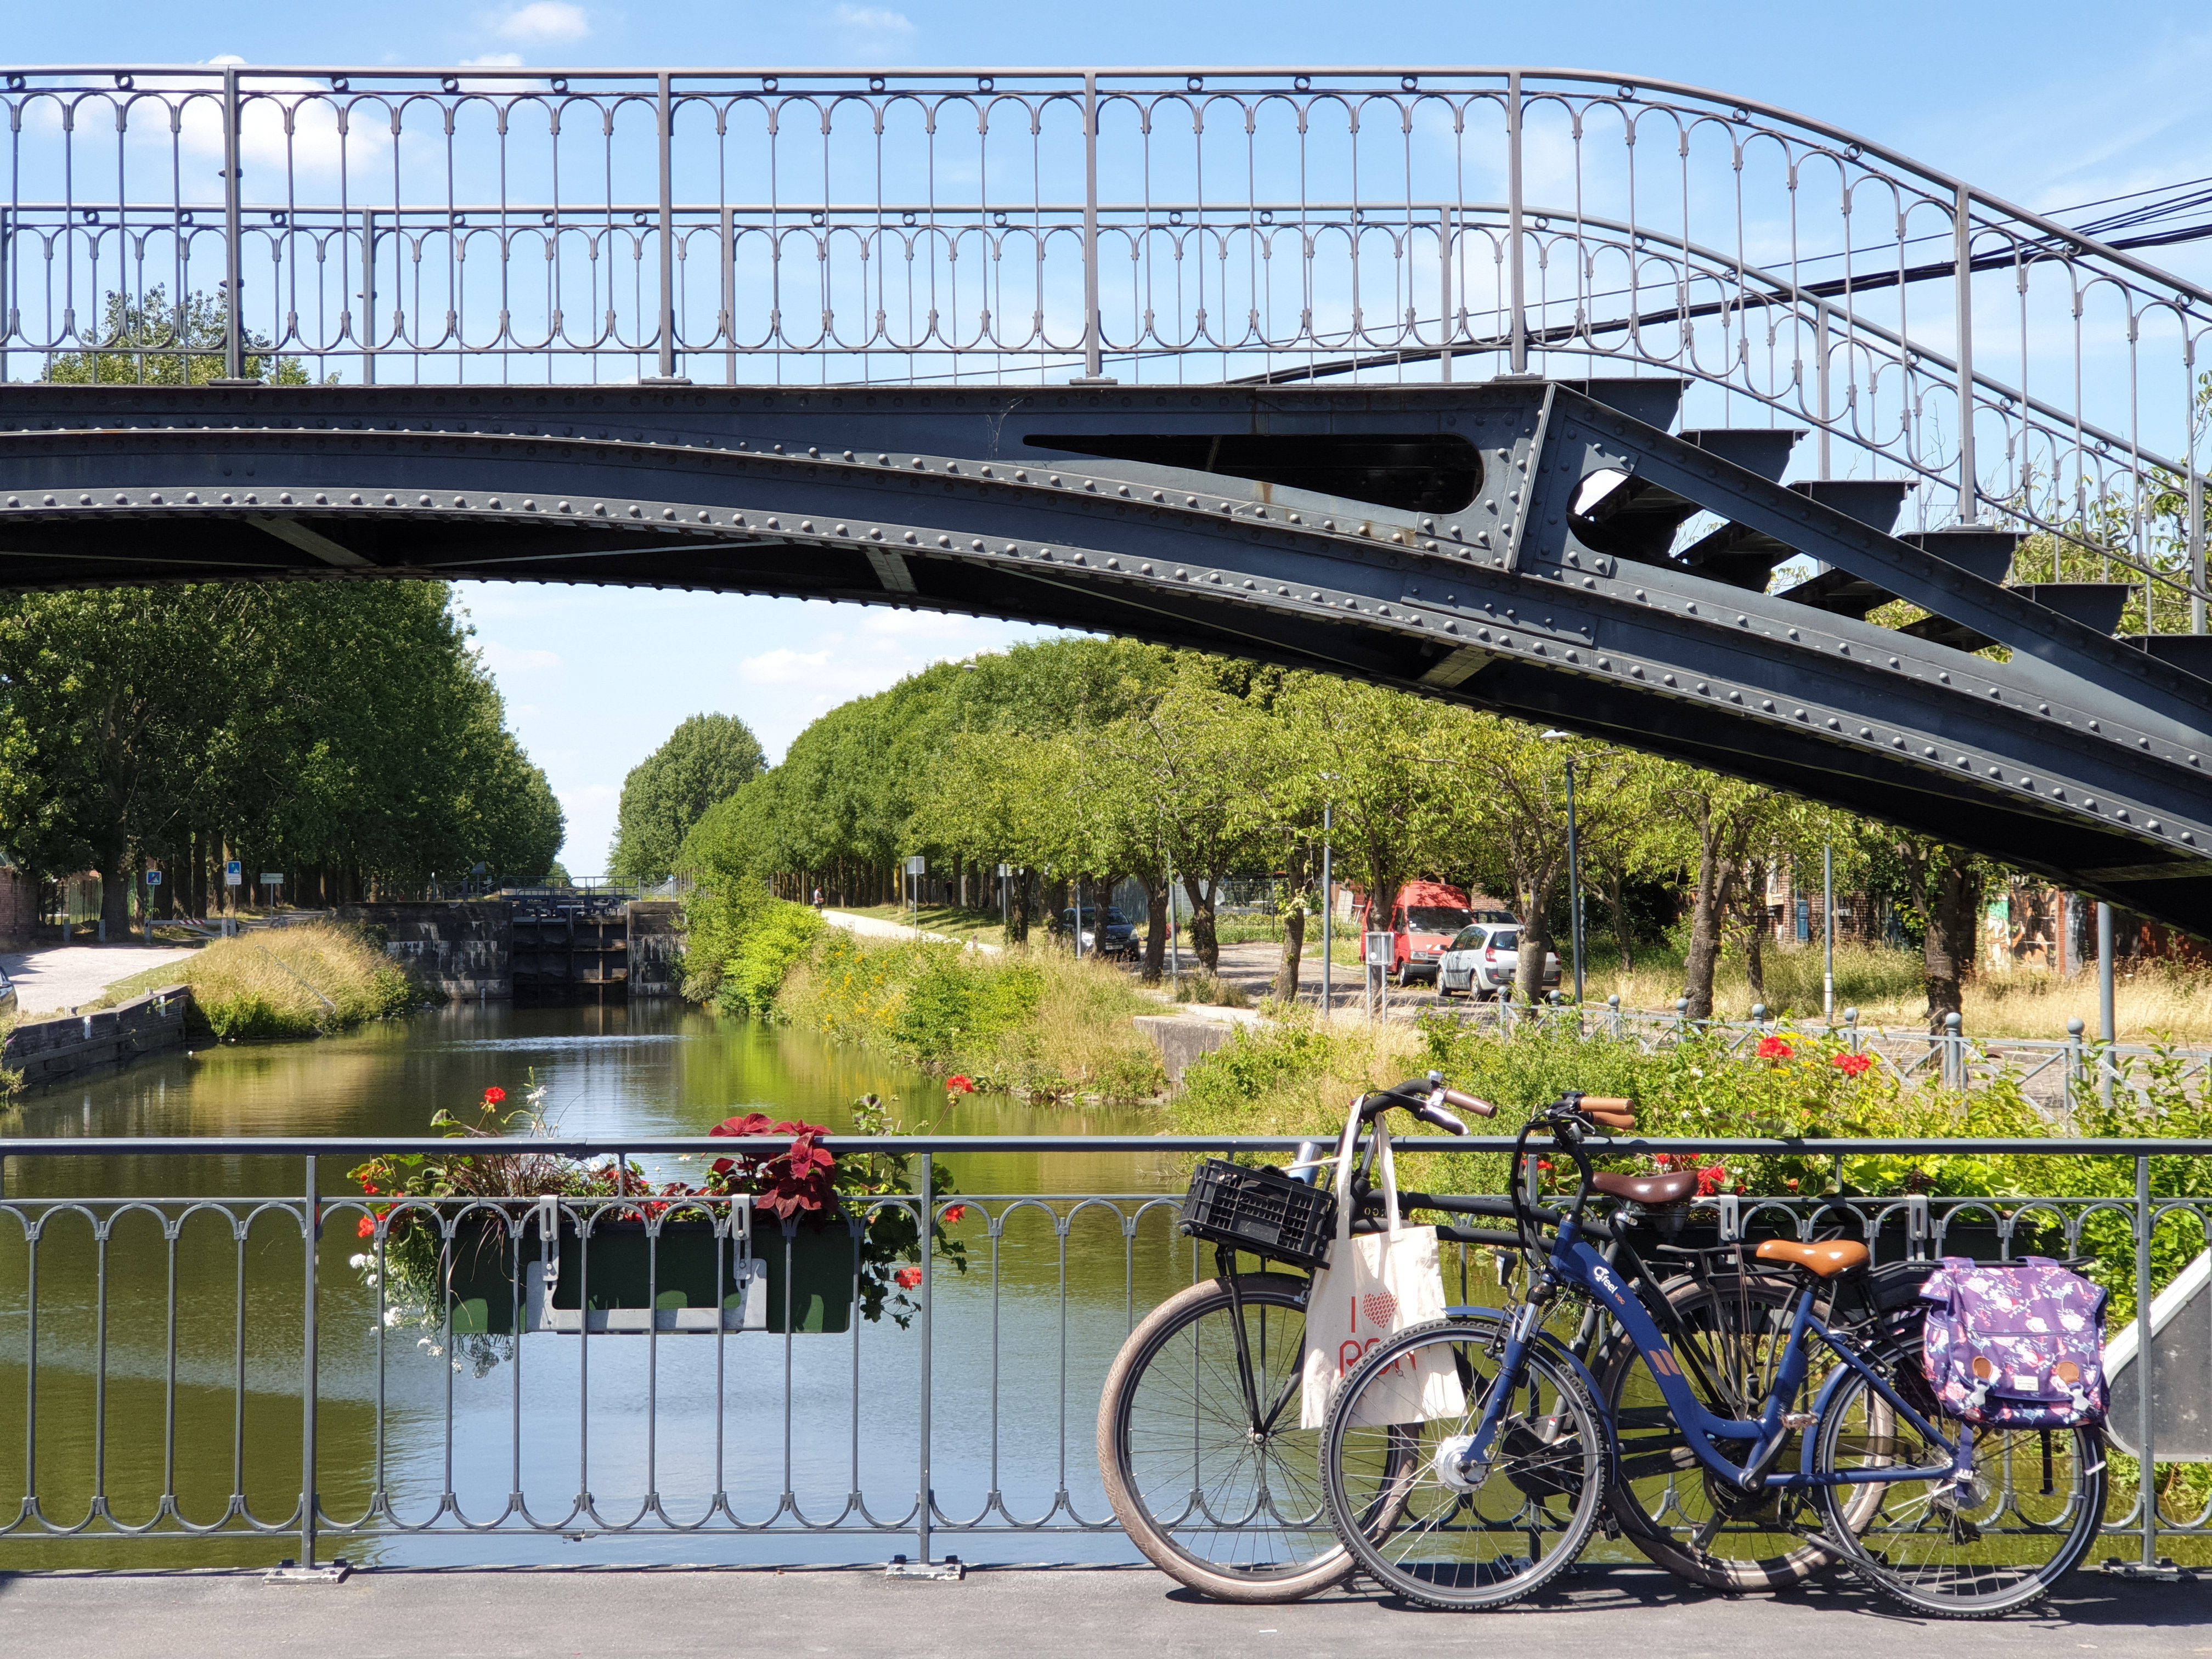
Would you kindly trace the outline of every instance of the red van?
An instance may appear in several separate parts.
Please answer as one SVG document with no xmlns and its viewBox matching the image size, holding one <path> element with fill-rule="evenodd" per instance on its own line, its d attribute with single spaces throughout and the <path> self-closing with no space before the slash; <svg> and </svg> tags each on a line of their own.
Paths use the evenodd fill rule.
<svg viewBox="0 0 2212 1659">
<path fill-rule="evenodd" d="M 1439 957 L 1462 928 L 1482 921 L 1510 922 L 1515 916 L 1486 898 L 1473 899 L 1463 890 L 1442 883 L 1417 879 L 1400 888 L 1389 929 L 1395 936 L 1391 970 L 1400 983 L 1437 980 Z M 1361 959 L 1364 962 L 1366 933 L 1383 929 L 1369 922 L 1367 902 L 1362 897 L 1354 910 L 1361 939 Z"/>
</svg>

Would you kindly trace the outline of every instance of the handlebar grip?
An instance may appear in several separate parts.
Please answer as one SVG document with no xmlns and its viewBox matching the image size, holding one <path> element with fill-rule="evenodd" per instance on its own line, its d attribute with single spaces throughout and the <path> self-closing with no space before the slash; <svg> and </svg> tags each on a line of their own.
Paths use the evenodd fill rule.
<svg viewBox="0 0 2212 1659">
<path fill-rule="evenodd" d="M 1632 1102 L 1617 1097 L 1586 1097 L 1578 1104 L 1581 1113 L 1595 1124 L 1611 1128 L 1634 1128 L 1636 1121 Z"/>
<path fill-rule="evenodd" d="M 1494 1105 L 1461 1091 L 1447 1088 L 1442 1091 L 1442 1097 L 1445 1104 L 1481 1117 L 1495 1116 L 1497 1109 Z"/>
<path fill-rule="evenodd" d="M 1584 1110 L 1595 1110 L 1632 1115 L 1636 1105 L 1632 1099 L 1626 1097 L 1613 1097 L 1583 1095 L 1579 1103 Z"/>
<path fill-rule="evenodd" d="M 1469 1132 L 1466 1123 L 1438 1105 L 1425 1103 L 1410 1109 L 1414 1116 L 1455 1135 L 1464 1135 Z"/>
</svg>

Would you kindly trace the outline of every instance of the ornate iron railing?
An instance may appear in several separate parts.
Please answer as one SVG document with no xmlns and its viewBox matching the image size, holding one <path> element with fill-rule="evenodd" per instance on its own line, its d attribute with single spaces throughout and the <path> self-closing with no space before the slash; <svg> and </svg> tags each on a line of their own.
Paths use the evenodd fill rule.
<svg viewBox="0 0 2212 1659">
<path fill-rule="evenodd" d="M 842 1334 L 772 1333 L 761 1322 L 805 1322 L 709 1297 L 669 1307 L 675 1214 L 658 1214 L 641 1312 L 593 1313 L 590 1257 L 562 1257 L 556 1237 L 611 1224 L 635 1199 L 422 1205 L 444 1255 L 432 1306 L 412 1305 L 389 1255 L 403 1205 L 332 1188 L 334 1171 L 365 1156 L 454 1150 L 449 1140 L 27 1139 L 0 1144 L 0 1556 L 67 1560 L 65 1540 L 184 1540 L 188 1560 L 240 1559 L 284 1547 L 305 1565 L 348 1542 L 449 1559 L 468 1537 L 809 1534 L 791 1555 L 826 1549 L 834 1535 L 911 1535 L 924 1563 L 944 1534 L 1110 1534 L 1114 1524 L 1093 1468 L 1092 1426 L 1106 1367 L 1141 1313 L 1212 1265 L 1175 1227 L 1179 1200 L 1165 1194 L 939 1196 L 966 1267 L 926 1250 L 905 1286 L 907 1325 L 854 1317 Z M 1883 1255 L 2007 1254 L 2045 1226 L 2071 1251 L 2100 1227 L 2132 1237 L 2139 1337 L 2148 1338 L 2155 1227 L 2166 1246 L 2212 1237 L 2212 1198 L 2153 1195 L 2153 1159 L 2212 1153 L 2212 1145 L 2174 1141 L 1632 1142 L 1615 1146 L 1727 1155 L 2023 1152 L 2111 1159 L 2134 1172 L 2127 1190 L 1994 1199 L 1715 1199 L 1705 1209 L 1726 1238 L 1755 1224 L 1808 1231 L 1847 1213 Z M 874 1200 L 918 1214 L 939 1159 L 994 1155 L 1165 1155 L 1240 1152 L 1281 1155 L 1291 1139 L 904 1137 L 863 1144 L 914 1155 L 915 1195 Z M 2127 1441 L 2152 1449 L 2130 1507 L 2107 1518 L 2154 1563 L 2160 1537 L 2206 1533 L 2212 1516 L 2162 1513 L 2154 1478 L 2155 1370 Z M 705 1140 L 518 1142 L 528 1152 L 633 1159 L 659 1177 L 730 1146 Z M 744 1208 L 715 1201 L 693 1243 L 719 1273 L 747 1240 Z M 1448 1267 L 1462 1298 L 1495 1293 L 1489 1253 L 1463 1250 Z M 756 1215 L 746 1255 L 772 1259 L 788 1242 Z M 1401 1151 L 1498 1151 L 1508 1141 L 1401 1142 Z M 585 1275 L 562 1308 L 546 1273 Z M 517 1297 L 507 1335 L 499 1306 L 502 1283 Z M 469 1266 L 462 1245 L 489 1238 L 490 1254 Z"/>
<path fill-rule="evenodd" d="M 173 380 L 285 375 L 419 383 L 646 380 L 853 386 L 1384 379 L 1663 371 L 1692 381 L 1689 424 L 1803 423 L 1818 436 L 1806 471 L 1917 478 L 1919 524 L 1990 518 L 2054 530 L 2144 575 L 2202 599 L 2209 289 L 1838 127 L 1727 94 L 1605 73 L 1507 69 L 812 72 L 103 67 L 6 73 L 9 175 L 0 215 L 0 376 Z"/>
</svg>

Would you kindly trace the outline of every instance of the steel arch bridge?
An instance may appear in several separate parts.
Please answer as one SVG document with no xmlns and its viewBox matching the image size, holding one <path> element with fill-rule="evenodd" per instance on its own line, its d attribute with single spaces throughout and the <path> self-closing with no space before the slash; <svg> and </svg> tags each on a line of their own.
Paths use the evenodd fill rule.
<svg viewBox="0 0 2212 1659">
<path fill-rule="evenodd" d="M 0 239 L 0 581 L 19 587 L 271 578 L 455 577 L 656 585 L 934 607 L 1139 635 L 1361 678 L 1583 731 L 1808 794 L 1978 848 L 2180 927 L 2212 933 L 2212 658 L 2203 630 L 2207 289 L 1832 127 L 1696 89 L 1565 71 L 673 72 L 61 68 L 4 73 L 12 174 Z"/>
</svg>

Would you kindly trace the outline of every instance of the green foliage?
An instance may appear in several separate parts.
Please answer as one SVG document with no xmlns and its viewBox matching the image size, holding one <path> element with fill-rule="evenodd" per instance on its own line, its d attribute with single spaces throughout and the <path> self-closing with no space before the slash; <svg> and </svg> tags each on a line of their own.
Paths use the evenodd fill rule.
<svg viewBox="0 0 2212 1659">
<path fill-rule="evenodd" d="M 188 836 L 228 842 L 250 862 L 267 868 L 321 865 L 410 884 L 484 863 L 493 873 L 526 881 L 543 875 L 562 839 L 562 817 L 547 782 L 506 728 L 503 705 L 441 583 L 213 585 L 21 594 L 0 599 L 0 844 L 21 863 L 40 871 L 100 870 L 111 925 L 121 923 L 130 869 L 141 856 L 178 861 Z"/>
<path fill-rule="evenodd" d="M 719 714 L 695 715 L 678 725 L 665 743 L 628 774 L 621 794 L 616 838 L 609 856 L 609 871 L 618 880 L 644 883 L 658 882 L 676 870 L 679 852 L 694 825 L 710 808 L 729 799 L 764 769 L 764 758 L 757 738 L 741 720 Z"/>
<path fill-rule="evenodd" d="M 1003 1037 L 1035 1020 L 1042 999 L 1044 978 L 1037 967 L 1025 961 L 996 964 L 974 952 L 938 949 L 921 952 L 919 969 L 908 981 L 890 1029 L 893 1042 L 903 1052 L 925 1066 L 945 1063 L 965 1053 L 997 1049 Z"/>
<path fill-rule="evenodd" d="M 685 992 L 696 1000 L 712 1000 L 726 1013 L 764 1015 L 769 1012 L 789 970 L 823 931 L 823 921 L 811 908 L 775 899 L 757 877 L 732 873 L 709 887 L 697 888 L 686 901 Z"/>
<path fill-rule="evenodd" d="M 190 987 L 199 1015 L 220 1040 L 245 1041 L 314 1036 L 406 1012 L 418 999 L 402 970 L 358 929 L 309 925 L 213 941 L 183 961 L 147 970 L 112 984 L 89 1007 L 109 1006 L 148 992 L 182 983 Z"/>
</svg>

